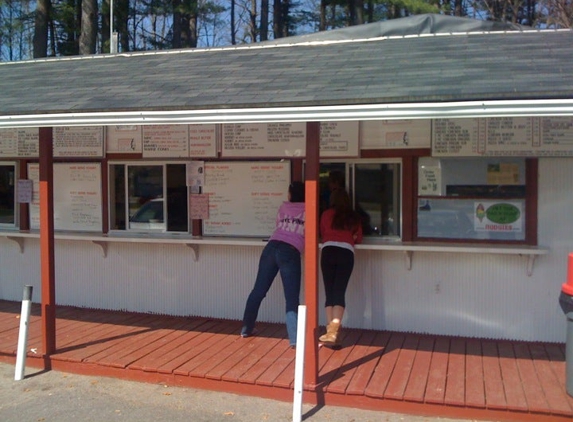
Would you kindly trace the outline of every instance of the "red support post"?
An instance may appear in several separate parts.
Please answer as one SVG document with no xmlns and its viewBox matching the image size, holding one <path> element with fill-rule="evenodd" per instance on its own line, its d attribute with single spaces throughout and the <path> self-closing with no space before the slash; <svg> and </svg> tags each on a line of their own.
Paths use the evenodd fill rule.
<svg viewBox="0 0 573 422">
<path fill-rule="evenodd" d="M 314 389 L 318 382 L 318 279 L 318 232 L 319 170 L 320 122 L 307 122 L 305 185 L 305 258 L 304 264 L 305 272 L 305 304 L 307 308 L 306 343 L 305 352 L 304 385 Z"/>
<path fill-rule="evenodd" d="M 48 356 L 54 353 L 56 349 L 56 335 L 55 271 L 54 242 L 53 184 L 53 132 L 51 127 L 41 127 L 39 131 L 39 159 L 40 207 L 40 240 L 41 274 L 41 300 L 43 351 L 44 356 Z"/>
</svg>

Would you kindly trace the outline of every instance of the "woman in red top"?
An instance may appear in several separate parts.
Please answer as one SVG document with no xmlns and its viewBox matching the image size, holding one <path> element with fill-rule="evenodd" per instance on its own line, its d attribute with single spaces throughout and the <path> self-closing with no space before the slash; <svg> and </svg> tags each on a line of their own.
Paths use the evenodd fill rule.
<svg viewBox="0 0 573 422">
<path fill-rule="evenodd" d="M 361 242 L 363 235 L 360 217 L 352 208 L 350 197 L 346 191 L 342 189 L 332 191 L 330 202 L 330 208 L 323 212 L 320 221 L 320 232 L 323 245 L 321 259 L 321 267 L 326 297 L 325 306 L 326 317 L 328 322 L 327 333 L 320 337 L 319 341 L 327 345 L 339 346 L 339 333 L 342 319 L 345 309 L 345 295 L 349 280 L 353 270 L 354 262 L 354 245 Z"/>
</svg>

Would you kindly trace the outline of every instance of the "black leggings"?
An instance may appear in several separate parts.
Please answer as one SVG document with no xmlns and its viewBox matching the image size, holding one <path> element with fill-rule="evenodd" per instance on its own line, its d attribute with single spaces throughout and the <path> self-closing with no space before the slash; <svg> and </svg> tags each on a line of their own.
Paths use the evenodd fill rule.
<svg viewBox="0 0 573 422">
<path fill-rule="evenodd" d="M 354 263 L 354 254 L 351 250 L 334 246 L 327 246 L 322 249 L 321 262 L 321 268 L 322 272 L 326 298 L 325 307 L 334 306 L 340 306 L 345 307 L 345 294 L 351 274 L 352 274 Z"/>
</svg>

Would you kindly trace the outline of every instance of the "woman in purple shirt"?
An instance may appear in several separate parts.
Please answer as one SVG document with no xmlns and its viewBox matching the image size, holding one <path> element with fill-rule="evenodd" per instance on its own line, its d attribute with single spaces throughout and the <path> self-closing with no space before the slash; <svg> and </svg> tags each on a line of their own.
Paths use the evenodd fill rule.
<svg viewBox="0 0 573 422">
<path fill-rule="evenodd" d="M 301 256 L 304 246 L 304 223 L 305 219 L 304 186 L 303 182 L 293 182 L 289 187 L 288 197 L 289 201 L 283 203 L 278 210 L 275 229 L 261 255 L 255 284 L 247 300 L 244 313 L 241 337 L 248 337 L 254 335 L 254 328 L 260 306 L 271 286 L 276 276 L 280 272 L 286 304 L 286 325 L 290 346 L 296 346 L 297 326 L 297 315 L 301 284 Z"/>
</svg>

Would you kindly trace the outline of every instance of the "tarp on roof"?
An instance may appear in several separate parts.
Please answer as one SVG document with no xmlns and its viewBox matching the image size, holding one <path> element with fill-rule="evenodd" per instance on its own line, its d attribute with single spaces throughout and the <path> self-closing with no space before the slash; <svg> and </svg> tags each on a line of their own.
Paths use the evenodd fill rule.
<svg viewBox="0 0 573 422">
<path fill-rule="evenodd" d="M 276 45 L 306 43 L 326 41 L 349 40 L 367 39 L 383 37 L 404 36 L 409 36 L 427 34 L 470 33 L 534 30 L 532 28 L 520 25 L 502 22 L 487 21 L 465 18 L 434 14 L 424 14 L 360 25 L 303 35 L 278 39 L 264 42 L 264 44 L 272 44 Z"/>
</svg>

